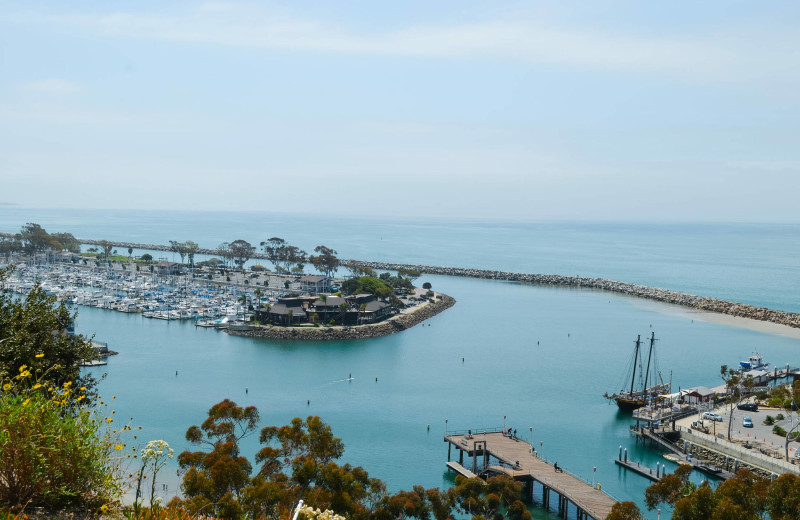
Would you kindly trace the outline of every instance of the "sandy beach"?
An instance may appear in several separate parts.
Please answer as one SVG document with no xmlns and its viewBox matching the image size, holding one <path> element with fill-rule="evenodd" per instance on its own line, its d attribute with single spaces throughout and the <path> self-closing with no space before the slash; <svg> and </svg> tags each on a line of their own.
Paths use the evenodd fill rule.
<svg viewBox="0 0 800 520">
<path fill-rule="evenodd" d="M 631 304 L 637 307 L 661 313 L 667 315 L 689 319 L 743 328 L 765 333 L 800 339 L 800 329 L 780 324 L 764 321 L 696 309 L 638 298 L 630 298 Z"/>
</svg>

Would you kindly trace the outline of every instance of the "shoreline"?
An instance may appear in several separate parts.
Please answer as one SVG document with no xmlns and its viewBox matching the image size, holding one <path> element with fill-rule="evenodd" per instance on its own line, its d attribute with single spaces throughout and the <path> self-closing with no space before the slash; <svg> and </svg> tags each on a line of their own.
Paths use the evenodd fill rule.
<svg viewBox="0 0 800 520">
<path fill-rule="evenodd" d="M 635 298 L 633 305 L 639 308 L 654 311 L 661 314 L 709 323 L 736 327 L 763 333 L 788 337 L 794 339 L 800 339 L 800 329 L 788 325 L 739 316 L 735 316 L 716 312 L 690 308 L 661 302 L 653 302 Z"/>
<path fill-rule="evenodd" d="M 412 269 L 427 274 L 516 282 L 534 285 L 571 287 L 600 290 L 673 305 L 697 312 L 698 319 L 796 338 L 800 338 L 800 313 L 772 309 L 665 289 L 656 288 L 642 285 L 599 278 L 545 274 L 535 274 L 479 269 L 341 259 L 342 264 L 348 262 L 378 270 Z M 144 250 L 170 250 L 170 246 L 125 242 L 113 242 L 116 247 L 131 247 Z M 200 248 L 197 252 L 201 254 L 217 254 L 217 250 Z M 76 239 L 83 244 L 98 244 L 97 240 L 80 238 Z M 251 258 L 258 259 L 266 259 L 266 254 L 255 252 Z M 14 237 L 11 233 L 0 232 L 0 237 Z M 788 331 L 787 329 L 798 329 L 797 333 Z M 694 318 L 687 313 L 686 317 Z M 735 318 L 742 318 L 741 322 Z"/>
<path fill-rule="evenodd" d="M 422 305 L 378 323 L 355 326 L 305 327 L 288 327 L 269 325 L 257 325 L 247 330 L 234 330 L 226 329 L 225 332 L 231 335 L 258 339 L 316 341 L 355 340 L 382 337 L 406 330 L 435 316 L 454 305 L 457 301 L 450 296 L 440 293 L 436 293 L 435 300 Z"/>
<path fill-rule="evenodd" d="M 394 270 L 401 269 L 415 269 L 428 274 L 474 278 L 514 282 L 534 285 L 572 287 L 599 290 L 673 305 L 697 312 L 710 320 L 717 319 L 719 323 L 734 324 L 735 318 L 740 318 L 752 324 L 748 328 L 756 327 L 755 322 L 778 325 L 784 328 L 797 329 L 800 338 L 800 314 L 760 307 L 714 298 L 636 284 L 605 279 L 573 276 L 519 273 L 489 270 L 376 262 L 353 261 L 360 265 L 376 269 Z"/>
</svg>

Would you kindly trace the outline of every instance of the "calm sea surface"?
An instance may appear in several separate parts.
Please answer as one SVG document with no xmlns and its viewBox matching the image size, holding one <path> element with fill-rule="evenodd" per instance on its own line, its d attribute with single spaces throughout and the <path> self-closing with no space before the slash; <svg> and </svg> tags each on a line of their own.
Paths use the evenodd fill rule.
<svg viewBox="0 0 800 520">
<path fill-rule="evenodd" d="M 102 385 L 104 396 L 114 395 L 117 415 L 143 427 L 144 440 L 165 438 L 178 452 L 190 447 L 183 438 L 187 426 L 201 423 L 209 406 L 225 398 L 260 408 L 263 425 L 284 424 L 296 416 L 320 415 L 346 443 L 345 461 L 365 467 L 371 475 L 385 480 L 391 490 L 450 485 L 445 470 L 447 447 L 442 440 L 446 420 L 450 429 L 510 426 L 539 446 L 542 455 L 591 482 L 594 466 L 599 483 L 616 498 L 641 503 L 647 481 L 613 465 L 620 444 L 628 448 L 633 458 L 652 465 L 666 461 L 657 453 L 638 449 L 626 430 L 630 420 L 602 398 L 602 393 L 620 389 L 636 336 L 655 331 L 662 377 L 677 386 L 717 385 L 720 364 L 735 364 L 756 349 L 772 364 L 800 364 L 800 340 L 690 319 L 668 307 L 596 291 L 547 288 L 481 280 L 428 276 L 419 279 L 458 299 L 456 306 L 419 327 L 384 338 L 354 342 L 306 343 L 249 340 L 195 327 L 190 323 L 167 322 L 91 308 L 79 307 L 78 329 L 120 351 L 99 374 L 108 374 Z M 798 225 L 712 224 L 504 223 L 326 218 L 262 213 L 53 211 L 5 208 L 0 211 L 0 230 L 15 232 L 26 222 L 37 222 L 51 232 L 68 231 L 79 237 L 151 243 L 193 240 L 205 248 L 241 238 L 255 244 L 276 235 L 308 251 L 321 243 L 338 250 L 341 257 L 611 278 L 799 312 L 800 248 Z M 171 495 L 179 485 L 174 470 L 165 481 Z M 250 456 L 256 451 L 256 438 L 246 444 Z"/>
</svg>

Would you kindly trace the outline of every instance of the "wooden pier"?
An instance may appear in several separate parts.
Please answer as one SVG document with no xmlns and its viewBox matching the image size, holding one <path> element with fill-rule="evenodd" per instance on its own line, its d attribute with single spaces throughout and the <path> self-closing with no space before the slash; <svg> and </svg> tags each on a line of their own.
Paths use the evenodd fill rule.
<svg viewBox="0 0 800 520">
<path fill-rule="evenodd" d="M 468 473 L 478 475 L 503 474 L 528 484 L 528 489 L 532 500 L 535 483 L 542 485 L 542 506 L 549 511 L 551 491 L 557 495 L 557 512 L 561 518 L 568 518 L 571 504 L 577 520 L 604 520 L 609 514 L 616 501 L 596 487 L 538 458 L 529 443 L 517 438 L 510 438 L 499 432 L 485 433 L 481 432 L 472 434 L 446 434 L 444 440 L 448 445 L 448 467 L 464 475 Z M 450 465 L 451 451 L 454 446 L 459 452 L 458 464 Z M 499 462 L 492 464 L 492 459 Z M 465 465 L 465 454 L 468 460 Z"/>
</svg>

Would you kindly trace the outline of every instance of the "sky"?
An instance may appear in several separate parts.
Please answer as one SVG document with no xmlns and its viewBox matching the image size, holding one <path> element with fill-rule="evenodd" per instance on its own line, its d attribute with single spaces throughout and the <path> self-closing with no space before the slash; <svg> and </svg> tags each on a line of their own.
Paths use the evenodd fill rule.
<svg viewBox="0 0 800 520">
<path fill-rule="evenodd" d="M 795 1 L 505 1 L 286 1 L 236 2 L 142 1 L 0 2 L 0 212 L 3 207 L 248 210 L 317 214 L 454 217 L 458 218 L 800 222 L 800 30 L 800 5 Z"/>
</svg>

